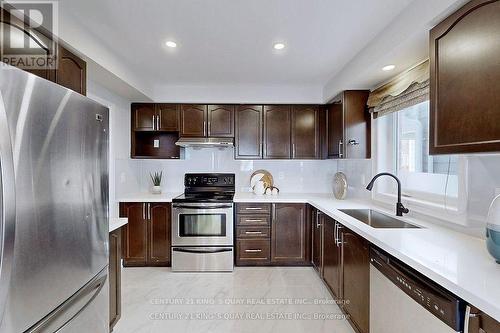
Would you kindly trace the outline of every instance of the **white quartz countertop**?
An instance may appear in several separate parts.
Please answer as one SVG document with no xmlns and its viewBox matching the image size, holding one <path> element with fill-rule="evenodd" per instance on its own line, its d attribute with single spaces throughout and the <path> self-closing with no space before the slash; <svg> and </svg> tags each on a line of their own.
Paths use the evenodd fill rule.
<svg viewBox="0 0 500 333">
<path fill-rule="evenodd" d="M 139 192 L 137 193 L 133 193 L 121 196 L 116 199 L 117 202 L 172 202 L 172 199 L 182 194 L 182 192 L 169 192 L 158 194 L 154 194 L 146 192 Z"/>
<path fill-rule="evenodd" d="M 117 229 L 127 224 L 128 222 L 128 218 L 110 218 L 109 221 L 109 232 L 112 232 Z"/>
<path fill-rule="evenodd" d="M 496 319 L 500 321 L 500 265 L 495 263 L 494 259 L 488 254 L 484 240 L 464 234 L 418 219 L 403 217 L 404 221 L 422 226 L 422 229 L 377 229 L 369 226 L 343 213 L 339 209 L 370 208 L 393 216 L 394 212 L 385 210 L 368 202 L 352 200 L 336 200 L 333 195 L 325 194 L 280 194 L 276 196 L 260 196 L 249 193 L 236 193 L 234 202 L 241 202 L 308 203 L 325 213 L 380 248 L 384 250 L 463 299 Z"/>
</svg>

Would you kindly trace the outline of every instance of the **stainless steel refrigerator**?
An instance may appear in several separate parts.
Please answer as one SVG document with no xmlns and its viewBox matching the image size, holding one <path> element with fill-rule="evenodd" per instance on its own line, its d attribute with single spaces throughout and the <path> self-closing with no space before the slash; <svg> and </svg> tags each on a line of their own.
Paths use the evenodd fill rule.
<svg viewBox="0 0 500 333">
<path fill-rule="evenodd" d="M 0 69 L 0 249 L 0 333 L 43 332 L 99 333 L 108 331 L 108 219 L 108 109 L 84 96 L 16 68 L 1 64 Z"/>
</svg>

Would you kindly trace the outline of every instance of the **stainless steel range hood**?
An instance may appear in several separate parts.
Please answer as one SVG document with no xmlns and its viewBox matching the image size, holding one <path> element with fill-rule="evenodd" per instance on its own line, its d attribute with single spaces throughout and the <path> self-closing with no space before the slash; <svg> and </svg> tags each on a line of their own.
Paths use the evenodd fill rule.
<svg viewBox="0 0 500 333">
<path fill-rule="evenodd" d="M 233 142 L 233 138 L 197 138 L 181 137 L 175 144 L 181 147 L 188 147 L 200 149 L 203 148 L 219 148 L 221 149 L 226 148 L 233 147 L 234 143 Z"/>
</svg>

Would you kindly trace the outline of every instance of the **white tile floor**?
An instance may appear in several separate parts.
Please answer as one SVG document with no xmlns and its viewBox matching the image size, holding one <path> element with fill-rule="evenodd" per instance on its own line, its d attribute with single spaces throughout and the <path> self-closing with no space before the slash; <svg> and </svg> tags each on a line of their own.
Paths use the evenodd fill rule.
<svg viewBox="0 0 500 333">
<path fill-rule="evenodd" d="M 169 268 L 125 268 L 122 274 L 122 317 L 115 327 L 114 333 L 145 333 L 168 332 L 182 333 L 215 332 L 283 333 L 308 332 L 350 333 L 354 332 L 313 269 L 309 267 L 269 267 L 247 268 L 237 267 L 233 273 L 172 273 Z M 317 316 L 329 316 L 325 318 L 317 319 Z"/>
</svg>

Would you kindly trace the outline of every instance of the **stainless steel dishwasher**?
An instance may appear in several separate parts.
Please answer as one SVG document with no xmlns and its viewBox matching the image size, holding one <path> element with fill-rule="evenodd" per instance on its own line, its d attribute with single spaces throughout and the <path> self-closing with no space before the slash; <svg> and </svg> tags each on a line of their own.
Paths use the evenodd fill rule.
<svg viewBox="0 0 500 333">
<path fill-rule="evenodd" d="M 459 298 L 430 280 L 418 272 L 398 260 L 379 250 L 372 248 L 370 258 L 370 333 L 420 333 L 424 332 L 441 333 L 463 332 L 465 309 L 465 303 Z"/>
</svg>

